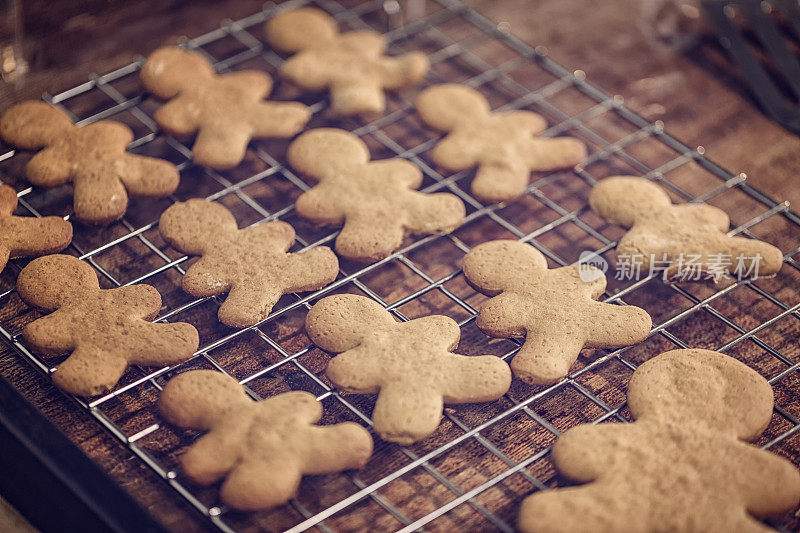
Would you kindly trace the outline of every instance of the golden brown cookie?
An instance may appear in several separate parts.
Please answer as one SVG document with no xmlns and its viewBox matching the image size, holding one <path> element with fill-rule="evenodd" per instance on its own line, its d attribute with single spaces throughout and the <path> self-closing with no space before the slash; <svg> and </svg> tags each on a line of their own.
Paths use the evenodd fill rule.
<svg viewBox="0 0 800 533">
<path fill-rule="evenodd" d="M 517 525 L 522 533 L 591 531 L 596 533 L 628 531 L 647 532 L 764 532 L 773 530 L 757 520 L 795 509 L 800 499 L 800 473 L 788 460 L 742 442 L 756 439 L 769 424 L 773 409 L 773 391 L 766 380 L 745 365 L 723 354 L 699 349 L 668 351 L 639 366 L 630 381 L 627 402 L 635 422 L 630 424 L 609 423 L 580 425 L 562 434 L 552 449 L 552 458 L 559 473 L 567 479 L 585 485 L 535 493 L 523 501 Z"/>
<path fill-rule="evenodd" d="M 725 274 L 744 278 L 776 275 L 782 266 L 783 256 L 779 249 L 764 242 L 748 238 L 726 236 L 730 222 L 726 212 L 710 205 L 691 203 L 673 205 L 668 195 L 657 185 L 645 179 L 631 176 L 614 176 L 600 181 L 590 193 L 589 202 L 593 210 L 607 221 L 630 229 L 620 240 L 617 246 L 617 255 L 620 261 L 636 262 L 644 277 L 653 268 L 663 265 L 663 281 L 692 281 L 711 277 L 718 282 Z"/>
<path fill-rule="evenodd" d="M 454 84 L 443 84 L 431 87 L 420 93 L 415 104 L 422 119 L 430 126 L 449 134 L 431 151 L 431 157 L 436 164 L 450 171 L 459 171 L 479 167 L 470 189 L 474 196 L 484 201 L 495 202 L 514 200 L 522 195 L 528 185 L 531 171 L 549 171 L 571 167 L 581 162 L 587 156 L 585 143 L 573 138 L 543 138 L 537 136 L 547 128 L 544 118 L 534 112 L 524 111 L 491 112 L 488 101 L 481 93 L 467 86 Z"/>
<path fill-rule="evenodd" d="M 0 184 L 0 272 L 4 269 L 9 259 L 19 257 L 30 257 L 51 254 L 62 250 L 68 246 L 72 239 L 72 224 L 56 216 L 40 217 L 21 217 L 13 215 L 18 203 L 17 195 L 14 189 L 6 185 Z"/>
<path fill-rule="evenodd" d="M 229 293 L 218 314 L 221 322 L 232 327 L 248 327 L 265 319 L 282 294 L 317 290 L 334 281 L 338 273 L 338 259 L 329 248 L 320 246 L 301 253 L 286 253 L 294 242 L 295 233 L 290 225 L 280 221 L 269 222 L 239 230 L 232 214 L 220 204 L 199 199 L 193 199 L 174 204 L 161 215 L 159 226 L 162 237 L 173 247 L 186 254 L 201 255 L 201 259 L 188 269 L 182 281 L 182 288 L 195 297 L 205 297 Z"/>
<path fill-rule="evenodd" d="M 648 337 L 652 324 L 649 314 L 641 308 L 597 302 L 607 286 L 603 272 L 588 265 L 575 265 L 548 270 L 545 257 L 529 244 L 506 239 L 479 244 L 465 256 L 463 270 L 467 281 L 478 291 L 494 297 L 481 305 L 476 324 L 488 336 L 505 338 L 525 336 L 525 342 L 510 364 L 515 376 L 534 385 L 549 385 L 565 377 L 583 348 L 617 348 L 638 343 Z"/>
<path fill-rule="evenodd" d="M 52 376 L 55 384 L 67 392 L 83 396 L 90 396 L 111 390 L 130 364 L 160 366 L 185 361 L 197 350 L 199 339 L 196 329 L 187 323 L 151 323 L 161 309 L 161 297 L 155 288 L 142 284 L 106 290 L 100 289 L 96 273 L 90 265 L 72 256 L 51 255 L 35 259 L 23 269 L 17 280 L 17 290 L 22 301 L 51 314 L 28 323 L 23 332 L 24 339 L 34 352 L 50 355 L 70 355 L 56 370 Z"/>
<path fill-rule="evenodd" d="M 170 380 L 162 391 L 159 402 L 160 412 L 169 422 L 180 427 L 209 432 L 193 444 L 181 458 L 182 470 L 189 479 L 200 485 L 209 485 L 225 478 L 220 491 L 222 501 L 232 508 L 249 511 L 266 509 L 285 503 L 296 494 L 302 475 L 325 474 L 364 467 L 372 452 L 372 440 L 368 431 L 356 423 L 349 422 L 326 426 L 313 425 L 322 417 L 323 407 L 312 394 L 297 391 L 285 393 L 257 402 L 251 400 L 237 381 L 216 371 L 197 370 L 184 373 Z"/>
<path fill-rule="evenodd" d="M 341 129 L 321 128 L 306 132 L 293 141 L 287 151 L 288 162 L 296 171 L 320 182 L 297 199 L 296 208 L 299 215 L 318 224 L 344 226 L 335 243 L 336 252 L 344 258 L 365 262 L 373 262 L 384 258 L 400 247 L 405 234 L 428 234 L 451 231 L 460 225 L 465 215 L 464 203 L 454 195 L 447 193 L 425 194 L 414 190 L 421 185 L 423 177 L 419 169 L 408 161 L 397 158 L 370 162 L 370 156 L 366 144 L 356 136 Z"/>
<path fill-rule="evenodd" d="M 414 52 L 394 57 L 385 57 L 386 41 L 380 34 L 370 31 L 355 31 L 339 34 L 335 20 L 323 11 L 309 6 L 281 13 L 268 21 L 265 28 L 268 42 L 276 49 L 294 54 L 281 67 L 280 74 L 297 86 L 310 91 L 330 90 L 331 110 L 338 115 L 347 115 L 382 112 L 385 108 L 384 89 L 397 89 L 417 84 L 422 80 L 430 65 L 424 53 Z"/>
<path fill-rule="evenodd" d="M 134 196 L 161 198 L 173 193 L 179 184 L 179 174 L 175 166 L 164 160 L 127 153 L 126 148 L 134 139 L 132 131 L 123 124 L 109 120 L 103 120 L 79 127 L 73 125 L 68 117 L 55 107 L 40 101 L 26 101 L 11 108 L 0 118 L 0 134 L 5 141 L 17 148 L 28 150 L 41 150 L 26 165 L 26 178 L 34 185 L 49 188 L 72 182 L 74 187 L 73 199 L 75 215 L 81 221 L 92 224 L 105 224 L 121 219 L 127 208 L 129 195 Z"/>
<path fill-rule="evenodd" d="M 406 445 L 423 439 L 435 431 L 442 417 L 443 403 L 454 404 L 492 401 L 501 397 L 510 387 L 511 373 L 506 363 L 496 356 L 465 356 L 452 353 L 459 341 L 460 329 L 457 323 L 448 317 L 437 315 L 420 318 L 403 323 L 396 322 L 391 313 L 369 298 L 350 294 L 343 294 L 323 298 L 312 307 L 306 318 L 306 331 L 311 341 L 323 350 L 339 354 L 330 361 L 326 374 L 336 387 L 349 392 L 378 395 L 373 415 L 374 430 L 385 440 Z"/>
<path fill-rule="evenodd" d="M 197 135 L 192 151 L 194 161 L 200 165 L 219 170 L 235 167 L 243 160 L 250 139 L 291 137 L 301 131 L 311 116 L 308 107 L 296 102 L 264 102 L 272 89 L 272 79 L 265 73 L 252 70 L 217 75 L 206 59 L 196 52 L 175 47 L 163 47 L 151 53 L 141 71 L 141 79 L 147 90 L 159 98 L 171 100 L 155 112 L 154 119 L 167 133 L 177 136 Z"/>
</svg>

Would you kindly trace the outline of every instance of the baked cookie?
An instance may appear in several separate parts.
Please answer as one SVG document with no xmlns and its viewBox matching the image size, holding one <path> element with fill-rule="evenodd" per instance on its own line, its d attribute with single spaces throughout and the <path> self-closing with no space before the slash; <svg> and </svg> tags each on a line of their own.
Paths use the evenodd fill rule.
<svg viewBox="0 0 800 533">
<path fill-rule="evenodd" d="M 155 113 L 154 118 L 161 128 L 171 135 L 186 136 L 197 135 L 192 151 L 193 160 L 200 165 L 219 170 L 235 167 L 243 160 L 250 139 L 275 138 L 289 138 L 300 132 L 311 117 L 308 107 L 296 102 L 264 102 L 272 89 L 272 80 L 266 73 L 250 70 L 218 75 L 204 57 L 196 52 L 175 47 L 165 47 L 157 50 L 149 56 L 141 71 L 142 82 L 149 92 L 161 99 L 170 100 Z"/>
<path fill-rule="evenodd" d="M 335 250 L 341 256 L 355 261 L 372 262 L 385 258 L 401 246 L 405 234 L 429 234 L 451 231 L 460 225 L 465 215 L 464 203 L 454 195 L 447 193 L 425 194 L 414 190 L 421 185 L 423 177 L 418 168 L 408 161 L 397 158 L 371 162 L 367 145 L 355 135 L 340 129 L 321 128 L 306 132 L 293 141 L 287 150 L 287 159 L 293 169 L 319 182 L 316 186 L 301 195 L 296 202 L 296 209 L 299 215 L 317 224 L 344 226 L 335 243 Z"/>
<path fill-rule="evenodd" d="M 221 204 L 200 199 L 191 199 L 186 202 L 173 204 L 161 216 L 159 226 L 161 236 L 174 248 L 189 255 L 202 255 L 201 259 L 188 269 L 182 281 L 182 288 L 192 296 L 205 297 L 228 293 L 226 300 L 220 307 L 218 315 L 221 322 L 232 327 L 249 327 L 265 319 L 281 296 L 288 293 L 317 290 L 334 281 L 338 273 L 338 259 L 329 248 L 319 246 L 302 253 L 286 253 L 294 242 L 295 234 L 291 225 L 280 221 L 269 222 L 239 230 L 232 214 Z"/>
<path fill-rule="evenodd" d="M 130 364 L 160 366 L 188 360 L 198 348 L 199 338 L 195 327 L 185 323 L 151 323 L 161 309 L 161 297 L 155 288 L 142 284 L 106 290 L 100 289 L 96 273 L 90 265 L 72 256 L 50 255 L 33 260 L 22 270 L 17 281 L 17 292 L 24 302 L 51 314 L 28 323 L 23 332 L 24 340 L 35 352 L 48 355 L 70 355 L 52 374 L 54 383 L 67 392 L 83 396 L 90 396 L 111 390 Z"/>
<path fill-rule="evenodd" d="M 511 373 L 505 362 L 494 356 L 465 356 L 452 353 L 459 341 L 460 329 L 457 323 L 448 317 L 438 315 L 419 318 L 403 323 L 396 322 L 391 313 L 369 298 L 355 295 L 343 294 L 323 298 L 312 307 L 306 318 L 306 331 L 312 342 L 322 349 L 337 354 L 328 365 L 326 375 L 339 389 L 360 394 L 378 394 L 373 416 L 374 430 L 385 440 L 407 445 L 425 438 L 435 431 L 442 417 L 443 403 L 454 404 L 492 401 L 501 397 L 510 387 Z"/>
<path fill-rule="evenodd" d="M 58 216 L 40 217 L 22 217 L 13 215 L 18 203 L 18 199 L 15 190 L 9 186 L 0 184 L 0 272 L 4 269 L 9 259 L 19 257 L 30 257 L 51 254 L 62 250 L 68 246 L 72 239 L 72 225 Z"/>
<path fill-rule="evenodd" d="M 122 218 L 127 208 L 129 195 L 156 198 L 162 198 L 174 192 L 179 182 L 179 173 L 175 166 L 164 160 L 127 153 L 126 148 L 134 139 L 132 131 L 122 123 L 105 119 L 85 126 L 74 126 L 66 114 L 49 104 L 38 101 L 27 101 L 10 108 L 0 119 L 0 136 L 14 147 L 27 150 L 40 150 L 26 165 L 26 178 L 34 185 L 49 188 L 72 182 L 74 187 L 73 199 L 75 215 L 80 221 L 92 224 L 107 224 Z"/>
<path fill-rule="evenodd" d="M 630 381 L 627 402 L 635 423 L 583 424 L 562 434 L 552 449 L 552 458 L 559 473 L 570 481 L 587 485 L 535 493 L 523 501 L 517 526 L 522 533 L 591 531 L 596 533 L 625 531 L 656 532 L 764 532 L 773 530 L 756 519 L 781 514 L 796 508 L 800 499 L 800 473 L 790 461 L 743 442 L 757 438 L 770 422 L 773 409 L 773 392 L 767 381 L 749 367 L 721 353 L 698 349 L 668 351 L 639 366 Z"/>
<path fill-rule="evenodd" d="M 494 202 L 515 200 L 526 191 L 531 171 L 551 171 L 575 166 L 587 156 L 585 143 L 570 137 L 544 138 L 537 136 L 547 128 L 543 116 L 527 111 L 491 112 L 488 101 L 481 93 L 467 86 L 454 84 L 442 84 L 425 89 L 417 98 L 415 106 L 423 121 L 433 128 L 450 133 L 431 151 L 431 157 L 436 164 L 450 171 L 458 171 L 478 167 L 471 189 L 472 194 L 483 201 Z"/>
<path fill-rule="evenodd" d="M 364 467 L 372 452 L 372 440 L 368 431 L 356 423 L 349 422 L 326 426 L 314 426 L 323 414 L 322 406 L 311 393 L 297 391 L 284 393 L 258 402 L 253 402 L 234 379 L 216 371 L 196 370 L 179 375 L 168 382 L 160 396 L 159 407 L 163 417 L 175 426 L 209 432 L 195 442 L 181 458 L 182 473 L 199 485 L 209 485 L 225 478 L 220 491 L 222 502 L 235 509 L 251 511 L 266 509 L 285 503 L 296 494 L 302 475 L 325 474 Z"/>
<path fill-rule="evenodd" d="M 606 278 L 601 271 L 588 265 L 575 265 L 548 270 L 545 257 L 531 245 L 517 241 L 499 240 L 479 244 L 465 256 L 463 269 L 466 280 L 478 291 L 494 297 L 481 305 L 476 324 L 488 336 L 505 338 L 525 336 L 525 342 L 511 362 L 511 367 L 516 377 L 534 385 L 549 385 L 564 378 L 584 347 L 599 348 L 617 348 L 638 343 L 648 337 L 652 324 L 650 316 L 642 308 L 597 302 L 606 288 Z"/>
<path fill-rule="evenodd" d="M 348 115 L 383 112 L 385 108 L 384 89 L 398 89 L 420 83 L 430 66 L 425 54 L 414 52 L 395 57 L 385 57 L 386 41 L 380 34 L 370 31 L 355 31 L 339 34 L 335 20 L 323 11 L 309 6 L 281 13 L 268 21 L 265 28 L 268 42 L 276 49 L 295 54 L 281 65 L 280 75 L 299 87 L 311 91 L 330 90 L 331 111 L 337 115 Z"/>
<path fill-rule="evenodd" d="M 635 262 L 645 272 L 663 264 L 663 281 L 688 281 L 697 280 L 704 276 L 716 281 L 729 274 L 742 277 L 762 277 L 775 275 L 782 267 L 783 255 L 779 249 L 762 241 L 741 237 L 731 237 L 726 234 L 730 224 L 729 218 L 725 212 L 711 205 L 691 203 L 673 205 L 668 195 L 657 185 L 645 179 L 631 176 L 615 176 L 600 181 L 591 191 L 589 201 L 591 208 L 607 221 L 630 229 L 620 240 L 617 246 L 617 257 Z"/>
</svg>

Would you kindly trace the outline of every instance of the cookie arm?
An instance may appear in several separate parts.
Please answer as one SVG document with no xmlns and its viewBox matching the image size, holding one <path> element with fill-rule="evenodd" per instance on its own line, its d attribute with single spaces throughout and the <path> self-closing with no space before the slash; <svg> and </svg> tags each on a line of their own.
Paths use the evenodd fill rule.
<svg viewBox="0 0 800 533">
<path fill-rule="evenodd" d="M 24 257 L 49 254 L 62 250 L 68 246 L 72 238 L 72 227 L 70 223 L 65 221 L 59 217 L 50 216 L 41 218 L 35 217 L 11 217 L 3 223 L 10 233 L 5 243 L 4 250 L 10 249 L 10 255 L 14 257 Z M 0 265 L 4 266 L 8 257 L 3 258 L 3 254 L 0 254 Z"/>
<path fill-rule="evenodd" d="M 74 349 L 76 345 L 76 339 L 71 326 L 73 322 L 72 317 L 66 312 L 59 309 L 52 313 L 36 320 L 26 325 L 23 331 L 23 335 L 27 343 L 32 347 L 35 352 L 48 355 L 62 355 Z"/>
<path fill-rule="evenodd" d="M 200 126 L 202 107 L 198 105 L 193 98 L 186 96 L 178 96 L 165 104 L 155 112 L 154 117 L 159 126 L 171 135 L 182 136 L 189 136 L 195 133 Z"/>
<path fill-rule="evenodd" d="M 252 511 L 268 509 L 284 503 L 296 494 L 301 478 L 301 466 L 297 458 L 291 455 L 291 450 L 284 453 L 271 453 L 261 457 L 245 458 L 236 465 L 223 484 L 220 491 L 222 501 L 227 505 L 233 508 L 244 511 Z"/>
<path fill-rule="evenodd" d="M 61 151 L 54 148 L 46 148 L 33 156 L 27 164 L 25 169 L 27 178 L 32 184 L 43 187 L 50 188 L 69 183 L 73 177 L 73 173 L 70 159 L 64 155 Z"/>
<path fill-rule="evenodd" d="M 800 474 L 796 466 L 783 458 L 753 447 L 737 443 L 736 449 L 741 454 L 742 460 L 737 462 L 736 475 L 746 497 L 747 510 L 757 517 L 765 517 L 777 515 L 795 509 L 800 501 Z"/>
<path fill-rule="evenodd" d="M 249 425 L 242 423 L 224 423 L 197 440 L 181 458 L 181 465 L 184 473 L 194 482 L 200 485 L 209 485 L 223 478 L 234 466 L 240 457 L 242 441 Z"/>
</svg>

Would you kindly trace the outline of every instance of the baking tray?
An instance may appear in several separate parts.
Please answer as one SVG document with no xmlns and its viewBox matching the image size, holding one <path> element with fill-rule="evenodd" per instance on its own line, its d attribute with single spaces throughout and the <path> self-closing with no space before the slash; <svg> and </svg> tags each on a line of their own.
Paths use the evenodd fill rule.
<svg viewBox="0 0 800 533">
<path fill-rule="evenodd" d="M 623 423 L 631 419 L 625 403 L 625 386 L 639 363 L 676 346 L 715 349 L 745 362 L 770 380 L 777 398 L 772 423 L 755 444 L 800 463 L 800 403 L 798 325 L 800 302 L 800 218 L 784 203 L 776 202 L 749 185 L 744 174 L 731 173 L 706 157 L 702 147 L 689 147 L 668 134 L 661 122 L 650 122 L 625 107 L 623 98 L 593 87 L 580 70 L 568 70 L 549 58 L 546 48 L 530 46 L 456 0 L 409 2 L 405 11 L 395 2 L 310 1 L 334 16 L 343 29 L 374 29 L 386 34 L 391 54 L 418 49 L 428 54 L 433 66 L 423 86 L 389 96 L 387 113 L 375 120 L 330 119 L 323 96 L 302 96 L 278 82 L 273 98 L 304 100 L 315 113 L 308 127 L 335 126 L 355 132 L 370 146 L 373 158 L 398 157 L 410 160 L 424 172 L 423 191 L 450 191 L 463 199 L 468 209 L 465 224 L 450 234 L 410 238 L 391 256 L 370 266 L 342 260 L 338 280 L 316 293 L 284 296 L 264 322 L 243 330 L 228 329 L 215 319 L 220 299 L 193 299 L 180 290 L 180 277 L 192 260 L 169 248 L 158 235 L 157 218 L 171 203 L 199 196 L 219 201 L 233 211 L 241 227 L 279 218 L 295 226 L 298 238 L 294 251 L 334 242 L 336 230 L 312 226 L 296 216 L 292 202 L 310 185 L 283 164 L 287 141 L 253 141 L 243 164 L 225 173 L 203 169 L 191 164 L 189 144 L 161 135 L 151 117 L 161 103 L 144 94 L 137 77 L 143 58 L 71 89 L 43 97 L 83 124 L 110 117 L 127 124 L 136 132 L 131 152 L 167 158 L 181 169 L 181 186 L 166 200 L 133 200 L 124 220 L 102 229 L 78 225 L 69 252 L 92 264 L 105 288 L 148 282 L 159 290 L 165 304 L 157 320 L 191 322 L 200 332 L 201 348 L 189 362 L 167 368 L 130 368 L 112 393 L 87 400 L 62 395 L 61 401 L 75 403 L 119 442 L 133 460 L 155 473 L 175 499 L 189 503 L 210 527 L 225 531 L 288 530 L 352 531 L 369 528 L 390 531 L 512 530 L 520 501 L 531 492 L 563 485 L 549 461 L 549 447 L 562 432 L 581 423 Z M 439 430 L 429 438 L 407 447 L 378 440 L 372 460 L 362 470 L 304 478 L 297 498 L 271 511 L 239 513 L 219 505 L 217 487 L 199 488 L 181 477 L 177 459 L 198 435 L 163 422 L 155 409 L 159 391 L 172 374 L 192 368 L 212 368 L 235 377 L 257 398 L 293 389 L 314 393 L 326 408 L 323 424 L 351 420 L 368 427 L 375 397 L 338 393 L 323 374 L 329 356 L 312 345 L 302 331 L 307 309 L 323 295 L 348 291 L 373 298 L 402 321 L 434 313 L 453 317 L 462 327 L 460 354 L 495 354 L 508 361 L 520 347 L 519 341 L 486 338 L 475 326 L 476 309 L 485 298 L 468 287 L 460 270 L 460 260 L 473 245 L 500 237 L 525 240 L 544 253 L 552 267 L 575 263 L 584 251 L 594 252 L 609 262 L 609 284 L 603 300 L 641 306 L 654 317 L 650 338 L 638 346 L 613 351 L 585 349 L 567 378 L 550 387 L 535 387 L 515 380 L 508 394 L 494 403 L 448 407 Z M 664 186 L 676 202 L 708 202 L 732 214 L 731 233 L 766 239 L 783 250 L 786 264 L 775 278 L 722 283 L 664 284 L 657 275 L 617 280 L 614 247 L 623 229 L 603 222 L 587 207 L 587 195 L 598 179 L 617 174 L 642 175 Z M 587 142 L 590 156 L 575 170 L 535 174 L 525 196 L 514 203 L 485 205 L 468 194 L 474 172 L 443 173 L 430 161 L 429 152 L 441 136 L 423 125 L 411 104 L 419 89 L 440 82 L 464 83 L 480 90 L 495 108 L 533 110 L 548 118 L 547 136 L 569 134 Z M 219 72 L 256 68 L 276 76 L 282 58 L 264 44 L 263 25 L 277 10 L 309 2 L 289 2 L 236 21 L 224 21 L 219 29 L 180 44 L 205 54 Z M 25 260 L 12 260 L 0 277 L 0 333 L 20 357 L 48 376 L 60 360 L 33 355 L 21 340 L 21 329 L 39 315 L 22 304 L 13 288 Z M 32 190 L 21 177 L 29 155 L 4 148 L 0 152 L 0 178 L 18 189 L 21 214 L 71 216 L 70 189 Z M 782 530 L 797 530 L 800 521 L 790 514 L 769 524 Z"/>
</svg>

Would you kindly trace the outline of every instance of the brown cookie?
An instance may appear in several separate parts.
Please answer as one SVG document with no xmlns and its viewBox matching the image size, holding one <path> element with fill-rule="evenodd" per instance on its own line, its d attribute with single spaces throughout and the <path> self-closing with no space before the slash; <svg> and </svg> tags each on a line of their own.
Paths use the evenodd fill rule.
<svg viewBox="0 0 800 533">
<path fill-rule="evenodd" d="M 692 203 L 673 205 L 668 195 L 657 185 L 645 179 L 631 176 L 614 176 L 600 181 L 590 193 L 589 202 L 593 210 L 608 221 L 630 229 L 620 240 L 617 246 L 617 255 L 621 263 L 626 262 L 639 269 L 644 277 L 651 270 L 663 265 L 663 281 L 693 281 L 705 277 L 719 281 L 725 274 L 743 277 L 764 277 L 776 274 L 782 266 L 783 256 L 779 249 L 762 241 L 741 237 L 726 236 L 730 223 L 729 218 L 725 212 L 711 205 Z"/>
<path fill-rule="evenodd" d="M 394 57 L 385 57 L 386 41 L 380 34 L 370 31 L 355 31 L 339 34 L 335 20 L 323 11 L 309 6 L 280 13 L 267 22 L 265 29 L 268 42 L 276 49 L 294 54 L 281 65 L 280 74 L 297 86 L 310 91 L 330 90 L 331 110 L 337 115 L 347 115 L 382 112 L 385 108 L 384 89 L 397 89 L 417 84 L 423 79 L 429 67 L 429 63 L 424 53 L 414 52 Z"/>
<path fill-rule="evenodd" d="M 197 135 L 192 151 L 194 161 L 200 165 L 220 170 L 236 167 L 243 159 L 250 139 L 291 137 L 301 131 L 311 116 L 308 107 L 296 102 L 264 102 L 272 89 L 272 79 L 265 73 L 252 70 L 217 75 L 206 59 L 199 53 L 175 47 L 165 47 L 157 50 L 149 56 L 141 71 L 141 79 L 148 91 L 160 98 L 171 100 L 155 112 L 154 118 L 161 128 L 171 135 L 184 136 Z"/>
<path fill-rule="evenodd" d="M 420 93 L 415 104 L 423 121 L 434 128 L 450 133 L 433 148 L 431 155 L 435 163 L 450 171 L 458 171 L 478 167 L 477 173 L 471 187 L 472 194 L 483 201 L 496 202 L 513 200 L 521 196 L 527 188 L 531 171 L 549 171 L 571 167 L 581 162 L 587 155 L 585 143 L 573 138 L 543 138 L 538 136 L 546 127 L 546 121 L 538 114 L 526 111 L 491 112 L 488 101 L 479 91 L 463 85 L 443 84 L 431 87 Z"/>
<path fill-rule="evenodd" d="M 494 355 L 466 356 L 452 353 L 458 344 L 460 333 L 459 325 L 450 318 L 438 315 L 419 318 L 403 323 L 396 322 L 391 313 L 367 297 L 344 294 L 323 298 L 312 307 L 306 318 L 306 331 L 311 341 L 323 350 L 339 354 L 330 361 L 325 374 L 337 387 L 348 392 L 378 395 L 373 415 L 374 430 L 385 440 L 406 445 L 423 439 L 435 431 L 442 417 L 443 403 L 453 404 L 494 401 L 502 396 L 510 387 L 511 373 L 506 363 Z"/>
<path fill-rule="evenodd" d="M 179 182 L 179 173 L 174 165 L 164 160 L 127 153 L 126 148 L 134 139 L 132 131 L 125 125 L 115 121 L 103 120 L 84 126 L 74 126 L 66 115 L 55 107 L 40 101 L 26 101 L 11 108 L 0 118 L 0 134 L 5 141 L 17 148 L 41 151 L 32 157 L 26 167 L 26 178 L 34 185 L 49 188 L 72 182 L 74 187 L 73 199 L 75 215 L 81 221 L 92 224 L 106 224 L 122 218 L 128 206 L 128 195 L 157 198 L 165 197 L 175 191 Z"/>
<path fill-rule="evenodd" d="M 13 215 L 18 203 L 17 195 L 14 189 L 9 186 L 0 184 L 0 272 L 4 269 L 9 259 L 19 257 L 30 257 L 51 254 L 62 250 L 68 246 L 72 239 L 72 225 L 58 216 L 40 217 L 21 217 Z"/>
<path fill-rule="evenodd" d="M 130 364 L 159 366 L 185 361 L 198 349 L 199 339 L 196 329 L 187 323 L 151 323 L 161 309 L 161 298 L 157 290 L 149 285 L 139 284 L 107 290 L 100 289 L 96 273 L 90 265 L 72 256 L 51 255 L 35 259 L 23 269 L 17 280 L 17 292 L 24 302 L 51 314 L 31 322 L 24 328 L 23 335 L 28 345 L 36 352 L 49 355 L 70 355 L 56 370 L 52 376 L 55 384 L 67 392 L 83 396 L 90 396 L 111 390 Z"/>
<path fill-rule="evenodd" d="M 638 343 L 648 337 L 652 324 L 650 316 L 642 308 L 596 302 L 606 288 L 606 279 L 602 272 L 588 265 L 576 265 L 548 270 L 545 257 L 529 244 L 506 239 L 479 244 L 465 256 L 463 270 L 467 281 L 478 291 L 494 297 L 481 305 L 477 319 L 478 328 L 489 336 L 505 338 L 525 336 L 525 342 L 510 364 L 515 376 L 534 385 L 549 385 L 564 378 L 584 347 L 599 348 L 617 348 Z"/>
<path fill-rule="evenodd" d="M 800 473 L 790 461 L 743 442 L 757 438 L 771 421 L 774 393 L 766 380 L 745 365 L 723 354 L 699 349 L 667 351 L 640 366 L 631 378 L 627 402 L 635 422 L 631 424 L 606 423 L 581 425 L 562 434 L 552 449 L 552 458 L 559 473 L 570 481 L 587 485 L 535 493 L 523 501 L 517 526 L 524 533 L 589 531 L 598 533 L 626 531 L 657 532 L 764 532 L 773 530 L 756 519 L 781 514 L 796 508 L 800 499 Z"/>
<path fill-rule="evenodd" d="M 400 247 L 405 234 L 428 234 L 451 231 L 461 224 L 465 215 L 464 203 L 454 195 L 447 193 L 425 194 L 414 190 L 421 185 L 423 177 L 419 169 L 408 161 L 398 158 L 370 162 L 369 150 L 364 142 L 356 136 L 341 129 L 321 128 L 305 132 L 290 144 L 287 154 L 288 163 L 297 171 L 319 182 L 315 187 L 304 193 L 297 199 L 296 208 L 299 215 L 318 224 L 344 226 L 335 243 L 336 253 L 348 259 L 365 262 L 373 262 L 384 258 Z"/>
<path fill-rule="evenodd" d="M 356 423 L 349 422 L 326 426 L 313 425 L 322 417 L 323 407 L 311 393 L 295 391 L 285 393 L 257 402 L 251 400 L 237 381 L 216 371 L 196 370 L 179 375 L 168 382 L 161 394 L 159 402 L 160 411 L 169 422 L 180 427 L 209 432 L 193 444 L 181 458 L 182 470 L 189 479 L 200 485 L 209 485 L 225 478 L 220 491 L 222 502 L 233 508 L 247 511 L 266 509 L 285 503 L 296 494 L 302 475 L 325 474 L 364 467 L 372 452 L 372 440 L 368 431 Z"/>
<path fill-rule="evenodd" d="M 320 246 L 301 253 L 286 253 L 294 242 L 295 233 L 290 225 L 280 221 L 269 222 L 239 230 L 232 214 L 220 204 L 199 199 L 192 199 L 185 202 L 173 204 L 161 216 L 159 226 L 162 237 L 173 247 L 186 254 L 201 255 L 201 259 L 188 269 L 182 281 L 182 288 L 195 297 L 205 297 L 229 293 L 218 314 L 221 322 L 232 327 L 248 327 L 265 319 L 282 294 L 317 290 L 334 281 L 338 273 L 338 260 L 329 248 Z"/>
</svg>

